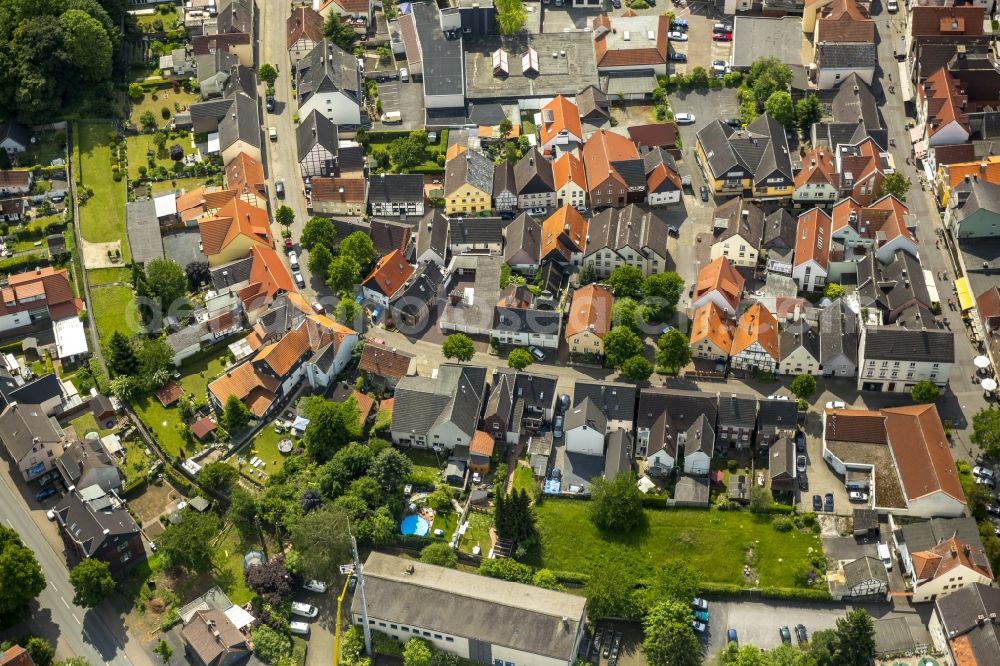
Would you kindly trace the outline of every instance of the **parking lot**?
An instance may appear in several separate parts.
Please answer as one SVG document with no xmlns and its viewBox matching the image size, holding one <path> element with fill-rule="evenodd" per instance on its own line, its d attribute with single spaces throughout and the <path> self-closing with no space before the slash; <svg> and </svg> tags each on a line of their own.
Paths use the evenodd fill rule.
<svg viewBox="0 0 1000 666">
<path fill-rule="evenodd" d="M 375 124 L 377 128 L 391 130 L 409 130 L 424 129 L 424 109 L 422 84 L 411 81 L 405 82 L 395 80 L 378 83 L 378 92 L 383 114 L 391 112 L 401 112 L 401 123 L 383 125 L 381 122 Z"/>
<path fill-rule="evenodd" d="M 718 41 L 713 40 L 713 27 L 719 19 L 714 17 L 701 14 L 693 14 L 686 8 L 676 12 L 676 18 L 688 20 L 687 41 L 669 40 L 670 52 L 686 54 L 687 63 L 672 62 L 670 70 L 673 74 L 687 74 L 695 67 L 703 67 L 711 73 L 711 66 L 716 59 L 731 62 L 732 42 Z"/>
</svg>

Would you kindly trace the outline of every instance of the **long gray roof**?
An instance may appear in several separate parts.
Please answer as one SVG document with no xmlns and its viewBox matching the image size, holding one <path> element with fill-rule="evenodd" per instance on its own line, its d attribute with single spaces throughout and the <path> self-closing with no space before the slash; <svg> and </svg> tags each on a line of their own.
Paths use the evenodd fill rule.
<svg viewBox="0 0 1000 666">
<path fill-rule="evenodd" d="M 505 242 L 504 249 L 504 260 L 509 263 L 515 254 L 522 251 L 535 261 L 539 261 L 540 244 L 542 232 L 541 225 L 526 213 L 522 213 L 504 229 Z"/>
<path fill-rule="evenodd" d="M 688 456 L 694 453 L 701 453 L 706 454 L 710 459 L 713 455 L 715 443 L 715 435 L 713 424 L 709 423 L 707 416 L 702 413 L 687 430 L 685 434 L 683 447 L 684 455 Z"/>
<path fill-rule="evenodd" d="M 317 145 L 323 147 L 335 156 L 337 155 L 339 138 L 336 124 L 317 110 L 313 110 L 307 117 L 302 120 L 296 129 L 296 134 L 298 157 L 300 161 Z"/>
<path fill-rule="evenodd" d="M 744 428 L 753 428 L 756 422 L 757 412 L 757 400 L 751 396 L 731 394 L 732 395 L 720 395 L 718 401 L 718 417 L 717 422 L 719 427 L 726 426 Z"/>
<path fill-rule="evenodd" d="M 418 174 L 387 174 L 383 173 L 370 176 L 369 181 L 369 202 L 399 203 L 416 202 L 423 202 L 423 177 Z"/>
<path fill-rule="evenodd" d="M 441 29 L 440 12 L 435 2 L 414 2 L 411 11 L 421 54 L 423 85 L 426 95 L 464 95 L 465 87 L 463 45 L 461 30 L 453 31 L 453 35 L 445 35 Z"/>
<path fill-rule="evenodd" d="M 868 327 L 865 336 L 865 353 L 866 359 L 953 363 L 955 358 L 954 334 L 947 330 L 909 330 L 895 326 Z"/>
<path fill-rule="evenodd" d="M 223 150 L 240 140 L 259 148 L 261 144 L 260 132 L 261 132 L 256 100 L 242 92 L 238 92 L 233 96 L 229 110 L 219 119 L 218 128 L 221 149 Z"/>
<path fill-rule="evenodd" d="M 957 196 L 961 196 L 963 200 L 962 204 L 958 206 L 957 216 L 960 221 L 980 210 L 984 210 L 995 215 L 1000 215 L 1000 185 L 984 180 L 977 179 L 971 182 L 962 182 L 954 188 Z M 962 195 L 967 192 L 967 197 Z"/>
<path fill-rule="evenodd" d="M 635 416 L 636 402 L 638 395 L 638 390 L 635 385 L 609 382 L 595 382 L 584 380 L 578 380 L 574 386 L 573 404 L 578 405 L 586 398 L 591 398 L 602 410 L 609 420 L 627 421 L 633 423 Z"/>
<path fill-rule="evenodd" d="M 831 106 L 833 115 L 835 121 L 858 124 L 859 120 L 869 129 L 876 129 L 882 127 L 877 101 L 870 88 L 857 73 L 851 73 L 839 85 Z"/>
<path fill-rule="evenodd" d="M 655 212 L 634 203 L 622 208 L 607 208 L 593 217 L 589 223 L 585 245 L 584 254 L 588 255 L 605 247 L 615 250 L 630 247 L 640 252 L 647 247 L 662 256 L 667 255 L 668 224 Z"/>
<path fill-rule="evenodd" d="M 0 415 L 0 437 L 11 456 L 15 461 L 19 461 L 30 452 L 35 444 L 33 439 L 37 438 L 44 443 L 60 442 L 63 438 L 61 432 L 53 419 L 47 416 L 40 405 L 10 403 Z"/>
<path fill-rule="evenodd" d="M 518 195 L 554 192 L 554 183 L 552 165 L 536 147 L 528 151 L 515 165 L 514 171 L 516 191 Z"/>
<path fill-rule="evenodd" d="M 779 339 L 779 350 L 780 360 L 784 361 L 788 356 L 801 346 L 819 363 L 821 354 L 821 348 L 820 336 L 816 329 L 803 319 L 799 320 L 788 325 L 781 333 Z"/>
<path fill-rule="evenodd" d="M 467 183 L 488 194 L 492 194 L 494 163 L 479 151 L 469 149 L 447 162 L 446 167 L 444 190 L 446 197 Z"/>
<path fill-rule="evenodd" d="M 877 56 L 876 45 L 872 43 L 832 43 L 824 42 L 817 45 L 816 61 L 820 68 L 824 67 L 838 69 L 853 67 L 869 67 L 877 64 Z"/>
<path fill-rule="evenodd" d="M 853 588 L 861 584 L 871 580 L 876 580 L 888 584 L 888 577 L 885 567 L 881 561 L 867 555 L 844 564 L 843 567 L 846 587 Z"/>
<path fill-rule="evenodd" d="M 794 250 L 796 241 L 797 218 L 784 208 L 779 208 L 765 217 L 762 238 L 761 247 L 770 250 L 783 251 Z"/>
<path fill-rule="evenodd" d="M 504 223 L 500 218 L 466 217 L 468 218 L 454 218 L 449 220 L 450 245 L 463 244 L 503 243 Z"/>
<path fill-rule="evenodd" d="M 494 168 L 493 189 L 493 193 L 495 197 L 506 191 L 516 195 L 517 191 L 515 181 L 514 164 L 509 160 L 505 160 Z"/>
<path fill-rule="evenodd" d="M 63 529 L 68 533 L 69 537 L 78 543 L 87 556 L 95 555 L 105 548 L 124 541 L 139 532 L 139 528 L 125 508 L 114 505 L 106 495 L 90 501 L 83 500 L 77 491 L 65 496 L 54 509 L 56 517 Z"/>
<path fill-rule="evenodd" d="M 419 435 L 425 434 L 436 425 L 449 421 L 471 437 L 476 429 L 485 397 L 486 369 L 482 367 L 451 364 L 441 364 L 436 379 L 425 377 L 404 377 L 397 383 L 391 429 L 395 432 L 415 432 Z"/>
<path fill-rule="evenodd" d="M 858 329 L 856 316 L 840 298 L 819 312 L 820 343 L 820 362 L 826 364 L 842 354 L 846 356 L 851 363 L 857 365 L 858 341 Z"/>
<path fill-rule="evenodd" d="M 604 478 L 610 481 L 622 474 L 629 474 L 633 471 L 631 467 L 633 448 L 632 436 L 628 432 L 620 428 L 607 435 L 607 449 L 605 457 Z"/>
<path fill-rule="evenodd" d="M 439 255 L 443 261 L 446 257 L 448 242 L 449 222 L 440 209 L 435 208 L 428 212 L 419 223 L 419 228 L 417 232 L 416 253 L 418 257 L 428 250 L 432 250 Z"/>
<path fill-rule="evenodd" d="M 715 424 L 718 416 L 718 395 L 710 393 L 661 388 L 642 389 L 639 400 L 637 428 L 650 430 L 647 457 L 665 448 L 671 456 L 676 458 L 676 434 L 687 430 L 701 415 L 705 415 L 709 423 Z"/>
<path fill-rule="evenodd" d="M 755 249 L 759 249 L 762 241 L 765 217 L 762 209 L 750 201 L 738 196 L 716 207 L 713 216 L 716 226 L 719 220 L 724 220 L 726 227 L 716 238 L 716 242 L 723 241 L 738 235 L 748 242 Z"/>
<path fill-rule="evenodd" d="M 876 257 L 874 252 L 869 252 L 858 264 L 858 290 L 864 306 L 876 304 L 889 311 L 895 311 L 913 299 L 927 307 L 931 306 L 930 297 L 920 262 L 914 257 L 903 250 L 897 250 L 889 264 L 882 264 Z"/>
<path fill-rule="evenodd" d="M 340 91 L 344 92 L 356 101 L 360 101 L 361 93 L 357 58 L 327 39 L 318 44 L 299 63 L 296 70 L 297 86 L 296 91 L 300 107 L 316 93 Z"/>
<path fill-rule="evenodd" d="M 565 414 L 564 431 L 570 431 L 576 428 L 584 426 L 588 426 L 602 434 L 606 432 L 607 426 L 607 418 L 599 405 L 588 397 L 579 402 Z"/>
<path fill-rule="evenodd" d="M 1000 653 L 1000 625 L 992 620 L 1000 614 L 1000 589 L 977 582 L 938 598 L 935 603 L 938 616 L 943 624 L 944 636 L 948 638 L 964 637 L 973 653 L 973 662 L 977 664 L 986 664 L 995 661 Z M 980 617 L 987 619 L 983 622 L 979 621 Z"/>
<path fill-rule="evenodd" d="M 899 529 L 908 551 L 911 553 L 929 550 L 943 541 L 956 537 L 970 545 L 982 548 L 981 541 L 976 523 L 973 518 L 963 516 L 956 518 L 933 518 L 916 522 L 903 524 Z"/>
<path fill-rule="evenodd" d="M 782 125 L 765 113 L 760 116 L 744 129 L 735 129 L 719 120 L 714 121 L 698 132 L 697 136 L 702 145 L 712 172 L 718 177 L 735 168 L 751 173 L 756 183 L 778 172 L 791 183 L 793 175 L 786 134 Z"/>
</svg>

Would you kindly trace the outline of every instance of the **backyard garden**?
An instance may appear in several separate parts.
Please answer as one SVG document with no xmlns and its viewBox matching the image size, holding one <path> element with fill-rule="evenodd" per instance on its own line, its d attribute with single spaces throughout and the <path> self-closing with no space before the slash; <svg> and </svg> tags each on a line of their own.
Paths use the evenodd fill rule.
<svg viewBox="0 0 1000 666">
<path fill-rule="evenodd" d="M 80 207 L 80 218 L 81 232 L 85 240 L 96 243 L 121 241 L 122 260 L 127 263 L 129 259 L 128 242 L 126 237 L 125 216 L 125 185 L 121 170 L 123 166 L 118 144 L 111 140 L 115 136 L 113 125 L 105 122 L 81 122 L 76 124 L 76 137 L 77 149 L 74 155 L 77 165 L 76 176 L 80 180 L 86 200 Z"/>
</svg>

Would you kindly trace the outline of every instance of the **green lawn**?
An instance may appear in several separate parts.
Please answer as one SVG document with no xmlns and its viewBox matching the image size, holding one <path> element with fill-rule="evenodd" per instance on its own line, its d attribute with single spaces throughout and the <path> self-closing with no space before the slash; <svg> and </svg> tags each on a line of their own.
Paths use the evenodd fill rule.
<svg viewBox="0 0 1000 666">
<path fill-rule="evenodd" d="M 434 537 L 434 531 L 438 529 L 442 530 L 445 535 L 441 538 L 445 540 L 449 540 L 458 527 L 457 520 L 458 516 L 454 511 L 444 512 L 435 512 L 435 518 L 432 524 L 430 536 Z"/>
<path fill-rule="evenodd" d="M 460 550 L 467 553 L 471 553 L 474 547 L 478 545 L 481 549 L 481 553 L 484 557 L 488 554 L 491 544 L 489 532 L 492 522 L 492 514 L 484 513 L 474 511 L 470 511 L 468 515 L 469 526 L 460 543 Z"/>
<path fill-rule="evenodd" d="M 147 427 L 155 436 L 162 450 L 169 455 L 176 457 L 186 457 L 188 453 L 194 450 L 186 443 L 177 426 L 181 421 L 178 411 L 175 407 L 169 408 L 164 408 L 155 396 L 149 395 L 140 398 L 133 403 L 133 407 Z"/>
<path fill-rule="evenodd" d="M 513 476 L 513 490 L 524 490 L 530 497 L 537 497 L 538 491 L 538 485 L 533 476 L 532 470 L 528 467 L 519 465 L 515 470 Z"/>
<path fill-rule="evenodd" d="M 259 483 L 263 483 L 267 478 L 258 476 L 256 472 L 261 471 L 268 476 L 280 470 L 288 456 L 279 452 L 277 446 L 280 440 L 290 438 L 297 447 L 299 439 L 294 437 L 287 432 L 280 434 L 275 432 L 273 425 L 268 424 L 258 432 L 249 448 L 241 451 L 240 456 L 234 456 L 230 458 L 230 462 L 246 475 L 252 478 Z M 242 457 L 247 461 L 256 455 L 267 464 L 263 467 L 257 467 L 252 471 L 248 464 L 240 466 L 237 460 L 238 457 Z"/>
<path fill-rule="evenodd" d="M 145 31 L 154 32 L 153 23 L 158 20 L 162 23 L 161 27 L 162 31 L 170 31 L 176 29 L 178 25 L 179 18 L 175 9 L 171 8 L 165 15 L 158 10 L 151 14 L 139 15 L 135 17 L 142 30 Z"/>
<path fill-rule="evenodd" d="M 171 121 L 178 105 L 183 109 L 193 103 L 198 101 L 198 95 L 191 93 L 187 93 L 181 88 L 176 94 L 170 86 L 153 92 L 147 92 L 139 102 L 131 102 L 130 120 L 136 127 L 140 127 L 140 117 L 147 111 L 152 112 L 160 128 L 166 127 Z M 166 119 L 162 118 L 162 110 L 166 106 L 170 112 L 170 118 Z M 144 158 L 142 163 L 146 163 Z"/>
<path fill-rule="evenodd" d="M 179 190 L 190 191 L 204 184 L 209 179 L 206 177 L 192 177 L 190 178 L 185 178 L 169 179 L 152 183 L 152 194 L 159 194 Z"/>
<path fill-rule="evenodd" d="M 819 537 L 811 533 L 779 532 L 770 525 L 770 517 L 757 516 L 744 511 L 727 512 L 691 509 L 675 509 L 646 512 L 649 528 L 630 535 L 602 534 L 587 517 L 588 501 L 547 499 L 536 508 L 541 547 L 532 555 L 530 564 L 551 569 L 588 573 L 602 555 L 615 558 L 617 565 L 630 567 L 640 578 L 649 575 L 661 564 L 672 559 L 681 560 L 702 573 L 707 582 L 742 585 L 747 545 L 754 548 L 761 587 L 802 587 L 800 580 L 811 559 L 810 551 L 822 553 Z"/>
<path fill-rule="evenodd" d="M 213 356 L 198 357 L 183 364 L 180 370 L 182 376 L 179 382 L 185 391 L 195 396 L 196 400 L 207 400 L 207 384 L 224 372 L 228 356 L 228 350 L 222 346 Z"/>
<path fill-rule="evenodd" d="M 78 159 L 77 176 L 81 178 L 84 186 L 92 189 L 94 194 L 80 209 L 81 232 L 84 238 L 92 242 L 104 242 L 121 241 L 122 254 L 125 262 L 129 261 L 128 244 L 125 231 L 125 208 L 126 196 L 124 179 L 118 182 L 113 181 L 111 166 L 111 146 L 108 139 L 113 127 L 109 123 L 93 122 L 79 122 L 77 126 Z"/>
<path fill-rule="evenodd" d="M 95 317 L 98 334 L 103 344 L 107 344 L 114 332 L 119 331 L 130 337 L 136 332 L 129 327 L 127 320 L 137 319 L 137 315 L 131 306 L 133 302 L 133 293 L 130 286 L 117 285 L 113 286 L 101 286 L 91 289 L 91 316 Z"/>
<path fill-rule="evenodd" d="M 152 151 L 155 156 L 157 151 L 153 135 L 149 134 L 134 135 L 126 138 L 129 170 L 130 178 L 135 178 L 139 176 L 139 166 L 149 167 L 148 152 Z M 167 151 L 175 144 L 180 145 L 184 150 L 185 155 L 193 153 L 193 149 L 189 138 L 168 140 L 166 146 Z M 170 171 L 175 163 L 167 154 L 162 157 L 154 157 L 154 166 L 162 166 Z"/>
<path fill-rule="evenodd" d="M 129 486 L 133 479 L 146 476 L 153 458 L 146 454 L 146 449 L 145 444 L 138 440 L 130 440 L 122 443 L 126 454 L 126 459 L 124 465 L 118 466 L 125 478 L 124 485 Z"/>
<path fill-rule="evenodd" d="M 22 166 L 33 166 L 37 165 L 46 166 L 59 157 L 65 159 L 66 137 L 65 130 L 53 130 L 51 131 L 36 131 L 33 136 L 35 140 L 34 143 L 30 144 L 25 152 L 14 156 L 17 163 Z"/>
<path fill-rule="evenodd" d="M 131 284 L 131 270 L 126 268 L 106 268 L 104 269 L 95 269 L 88 271 L 87 278 L 91 288 L 118 283 Z"/>
<path fill-rule="evenodd" d="M 76 432 L 78 439 L 83 440 L 84 436 L 89 432 L 94 431 L 98 432 L 102 437 L 113 432 L 113 429 L 103 429 L 99 428 L 92 413 L 89 410 L 84 412 L 79 416 L 73 419 L 69 422 Z"/>
</svg>

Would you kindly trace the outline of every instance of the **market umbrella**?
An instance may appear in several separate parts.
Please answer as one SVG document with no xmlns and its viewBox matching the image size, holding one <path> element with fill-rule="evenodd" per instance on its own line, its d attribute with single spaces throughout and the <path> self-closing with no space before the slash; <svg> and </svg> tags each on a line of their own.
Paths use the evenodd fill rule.
<svg viewBox="0 0 1000 666">
<path fill-rule="evenodd" d="M 988 357 L 984 355 L 981 355 L 974 358 L 973 362 L 976 367 L 980 369 L 984 369 L 990 367 L 990 361 Z"/>
<path fill-rule="evenodd" d="M 984 378 L 981 382 L 981 387 L 986 391 L 991 392 L 997 390 L 998 385 L 995 379 L 989 378 Z"/>
</svg>

